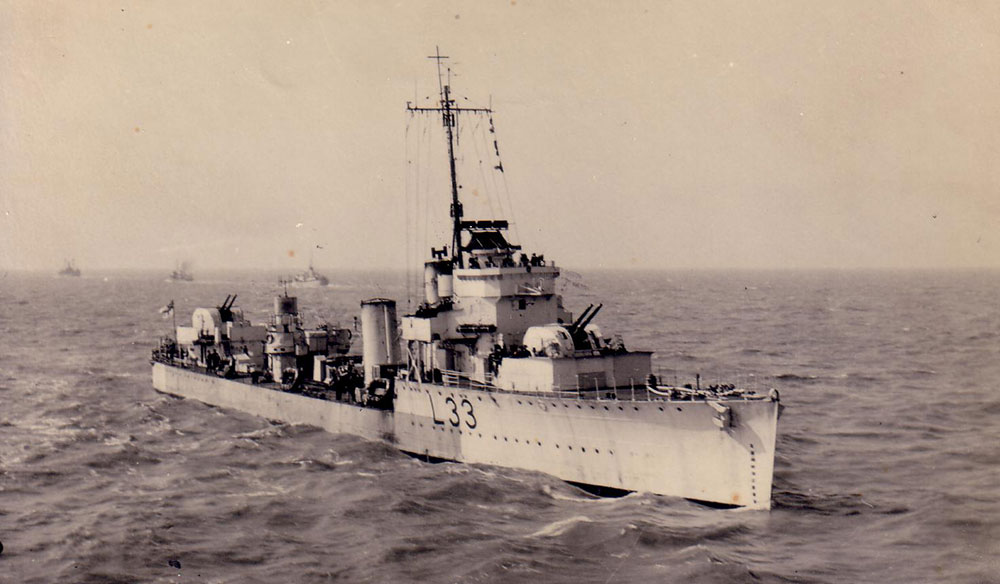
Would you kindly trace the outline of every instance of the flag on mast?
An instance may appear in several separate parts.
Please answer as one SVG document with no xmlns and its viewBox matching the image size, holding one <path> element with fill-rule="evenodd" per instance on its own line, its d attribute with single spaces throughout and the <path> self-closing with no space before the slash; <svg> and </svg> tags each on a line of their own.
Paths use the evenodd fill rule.
<svg viewBox="0 0 1000 584">
<path fill-rule="evenodd" d="M 172 299 L 168 304 L 160 308 L 159 312 L 162 316 L 165 319 L 172 315 L 174 310 L 174 302 Z"/>
</svg>

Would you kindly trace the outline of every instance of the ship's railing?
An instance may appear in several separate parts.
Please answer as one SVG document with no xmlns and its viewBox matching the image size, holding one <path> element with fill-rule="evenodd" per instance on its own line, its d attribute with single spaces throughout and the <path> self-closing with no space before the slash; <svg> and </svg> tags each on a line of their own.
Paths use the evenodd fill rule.
<svg viewBox="0 0 1000 584">
<path fill-rule="evenodd" d="M 684 387 L 664 386 L 660 385 L 653 387 L 643 385 L 626 387 L 590 389 L 561 389 L 548 392 L 527 392 L 499 390 L 507 393 L 531 395 L 539 397 L 555 397 L 559 399 L 631 402 L 687 401 L 713 399 L 761 399 L 767 397 L 767 393 L 761 394 L 755 392 L 736 389 L 726 390 L 704 389 L 689 389 Z"/>
<path fill-rule="evenodd" d="M 658 370 L 653 379 L 648 378 L 640 380 L 630 378 L 624 383 L 612 378 L 609 386 L 601 386 L 596 379 L 586 385 L 556 386 L 553 392 L 533 392 L 544 395 L 552 393 L 565 397 L 580 399 L 604 399 L 620 401 L 649 401 L 707 399 L 760 399 L 769 395 L 773 390 L 773 378 L 763 376 L 730 374 L 726 375 L 711 374 L 707 375 L 696 374 L 690 383 L 680 383 L 676 372 Z M 727 383 L 719 380 L 733 379 L 736 383 Z M 673 383 L 668 382 L 673 377 Z"/>
<path fill-rule="evenodd" d="M 685 373 L 675 370 L 658 368 L 655 372 L 658 385 L 690 389 L 707 389 L 713 391 L 725 391 L 726 388 L 730 388 L 767 394 L 775 385 L 776 379 L 773 376 L 742 372 L 711 371 L 703 373 Z"/>
<path fill-rule="evenodd" d="M 488 376 L 487 382 L 481 382 L 477 380 L 471 379 L 461 372 L 450 370 L 440 369 L 442 384 L 446 386 L 488 390 L 492 391 L 497 389 L 491 382 L 493 376 Z"/>
<path fill-rule="evenodd" d="M 659 382 L 665 376 L 658 376 L 656 384 L 638 383 L 630 378 L 627 386 L 602 387 L 595 382 L 593 386 L 574 385 L 569 387 L 556 387 L 551 391 L 521 391 L 504 389 L 493 384 L 492 375 L 488 374 L 485 382 L 471 379 L 464 373 L 451 370 L 439 370 L 441 375 L 441 384 L 447 387 L 466 389 L 474 389 L 493 392 L 565 400 L 584 400 L 633 402 L 684 401 L 715 399 L 767 399 L 770 393 L 770 387 L 762 391 L 732 384 L 707 384 L 703 386 L 684 386 L 663 384 Z"/>
</svg>

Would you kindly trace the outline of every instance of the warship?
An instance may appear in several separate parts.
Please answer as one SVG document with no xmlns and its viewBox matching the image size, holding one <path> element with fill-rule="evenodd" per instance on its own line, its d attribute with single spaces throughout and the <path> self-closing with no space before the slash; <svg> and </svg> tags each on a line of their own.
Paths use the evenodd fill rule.
<svg viewBox="0 0 1000 584">
<path fill-rule="evenodd" d="M 312 259 L 312 255 L 310 252 L 310 258 L 309 265 L 307 270 L 298 274 L 287 280 L 281 280 L 281 283 L 286 284 L 291 287 L 307 288 L 316 287 L 326 287 L 329 283 L 328 278 L 314 269 Z"/>
<path fill-rule="evenodd" d="M 65 265 L 58 273 L 59 276 L 77 277 L 81 276 L 81 272 L 79 268 L 77 268 L 72 260 L 68 260 Z"/>
<path fill-rule="evenodd" d="M 175 270 L 171 272 L 166 281 L 171 282 L 190 282 L 194 280 L 193 276 L 189 270 L 189 266 L 187 262 L 179 262 Z"/>
<path fill-rule="evenodd" d="M 732 385 L 666 384 L 652 372 L 650 351 L 628 350 L 619 335 L 605 336 L 593 321 L 603 305 L 590 305 L 575 316 L 566 309 L 556 288 L 561 269 L 542 255 L 525 253 L 512 239 L 507 219 L 466 218 L 456 170 L 457 125 L 463 117 L 487 116 L 492 134 L 492 108 L 461 108 L 441 73 L 442 56 L 437 52 L 439 97 L 425 107 L 407 103 L 408 115 L 438 119 L 444 128 L 450 183 L 450 240 L 433 249 L 422 266 L 422 297 L 416 308 L 398 319 L 395 299 L 373 298 L 360 302 L 362 355 L 350 355 L 352 330 L 326 325 L 307 329 L 298 312 L 297 299 L 285 293 L 275 298 L 273 315 L 266 324 L 250 324 L 231 296 L 214 308 L 196 308 L 190 326 L 181 326 L 152 353 L 152 381 L 157 391 L 292 424 L 305 424 L 383 442 L 419 458 L 499 466 L 546 473 L 590 490 L 610 494 L 635 491 L 684 498 L 720 507 L 770 509 L 779 399 L 774 388 L 762 393 Z"/>
</svg>

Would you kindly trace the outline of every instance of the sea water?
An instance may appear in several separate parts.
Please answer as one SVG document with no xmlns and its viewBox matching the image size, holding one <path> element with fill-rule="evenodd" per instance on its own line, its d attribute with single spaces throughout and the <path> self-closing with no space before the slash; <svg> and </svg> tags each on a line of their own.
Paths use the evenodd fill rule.
<svg viewBox="0 0 1000 584">
<path fill-rule="evenodd" d="M 0 282 L 0 582 L 182 582 L 231 583 L 318 582 L 1000 582 L 1000 271 L 589 272 L 567 277 L 565 306 L 578 314 L 589 304 L 605 303 L 596 321 L 606 336 L 621 332 L 628 348 L 652 350 L 661 379 L 670 383 L 727 382 L 779 390 L 785 408 L 779 423 L 772 511 L 716 510 L 683 500 L 644 494 L 598 499 L 546 474 L 477 465 L 423 463 L 386 446 L 306 427 L 285 425 L 156 393 L 151 387 L 149 352 L 174 323 L 157 312 L 173 299 L 178 324 L 187 324 L 194 307 L 216 305 L 233 292 L 251 320 L 263 323 L 278 288 L 276 274 L 198 273 L 196 282 L 166 282 L 160 273 L 88 273 L 80 278 L 7 272 Z M 352 324 L 362 298 L 385 296 L 399 299 L 402 314 L 414 289 L 399 275 L 352 272 L 332 275 L 330 288 L 297 290 L 305 321 Z"/>
</svg>

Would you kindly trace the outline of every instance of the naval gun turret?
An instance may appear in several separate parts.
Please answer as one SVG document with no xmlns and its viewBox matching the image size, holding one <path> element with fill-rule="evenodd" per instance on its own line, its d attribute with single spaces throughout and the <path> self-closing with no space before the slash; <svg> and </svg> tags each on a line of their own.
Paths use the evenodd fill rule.
<svg viewBox="0 0 1000 584">
<path fill-rule="evenodd" d="M 263 347 L 267 329 L 260 325 L 254 325 L 244 317 L 242 309 L 234 307 L 235 295 L 227 295 L 222 304 L 212 308 L 196 308 L 192 314 L 191 327 L 180 326 L 176 328 L 177 347 L 184 364 L 203 367 L 210 371 L 224 373 L 228 375 L 245 374 L 261 370 L 264 362 Z"/>
<path fill-rule="evenodd" d="M 590 324 L 602 308 L 604 304 L 599 304 L 595 307 L 591 303 L 576 320 L 567 327 L 567 331 L 573 341 L 574 349 L 579 351 L 584 350 L 600 350 L 602 342 L 599 331 L 600 330 Z"/>
</svg>

